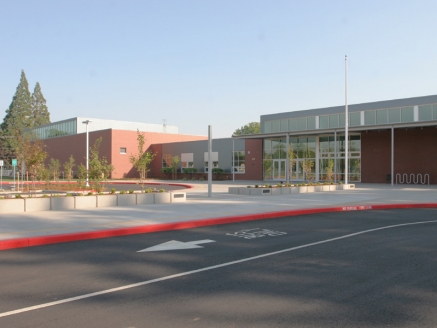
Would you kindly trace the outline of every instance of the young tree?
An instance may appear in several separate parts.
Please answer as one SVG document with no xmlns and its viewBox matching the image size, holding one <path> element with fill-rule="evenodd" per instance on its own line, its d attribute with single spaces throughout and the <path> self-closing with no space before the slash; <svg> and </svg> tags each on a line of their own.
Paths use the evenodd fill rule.
<svg viewBox="0 0 437 328">
<path fill-rule="evenodd" d="M 72 172 L 73 168 L 75 165 L 75 160 L 73 156 L 71 155 L 68 161 L 63 164 L 64 172 L 65 170 L 65 175 L 68 181 L 71 181 L 73 176 Z"/>
<path fill-rule="evenodd" d="M 252 122 L 243 126 L 239 129 L 235 130 L 234 135 L 240 135 L 255 134 L 259 134 L 260 132 L 260 123 L 258 122 Z"/>
<path fill-rule="evenodd" d="M 177 177 L 177 168 L 180 162 L 180 159 L 178 155 L 172 157 L 171 167 L 172 171 L 172 179 L 176 179 Z"/>
<path fill-rule="evenodd" d="M 50 114 L 46 105 L 46 100 L 43 95 L 41 89 L 40 84 L 37 82 L 35 86 L 34 91 L 31 98 L 32 98 L 31 109 L 32 113 L 33 125 L 34 127 L 39 126 L 50 123 Z"/>
<path fill-rule="evenodd" d="M 17 88 L 15 94 L 9 107 L 6 111 L 6 114 L 0 127 L 2 135 L 9 137 L 3 140 L 3 144 L 7 147 L 9 153 L 14 155 L 20 145 L 18 137 L 22 135 L 23 129 L 33 127 L 31 96 L 28 87 L 28 82 L 24 72 L 22 69 L 21 74 L 20 82 Z"/>
<path fill-rule="evenodd" d="M 140 183 L 143 192 L 144 189 L 144 181 L 147 177 L 148 168 L 150 164 L 154 158 L 156 154 L 155 154 L 150 151 L 144 151 L 145 139 L 144 135 L 137 130 L 137 141 L 138 153 L 135 155 L 131 155 L 129 159 L 131 164 L 136 168 L 139 173 L 140 177 Z"/>
<path fill-rule="evenodd" d="M 292 179 L 293 166 L 296 162 L 296 155 L 293 151 L 293 148 L 292 143 L 290 143 L 288 151 L 289 167 L 288 166 L 289 170 L 288 181 L 289 183 L 291 178 Z"/>
<path fill-rule="evenodd" d="M 90 155 L 88 176 L 92 186 L 98 193 L 104 190 L 104 185 L 103 187 L 102 182 L 106 180 L 114 169 L 113 165 L 109 164 L 105 157 L 99 157 L 99 150 L 102 140 L 102 136 L 95 141 L 94 146 L 90 150 Z"/>
<path fill-rule="evenodd" d="M 23 144 L 23 158 L 26 165 L 27 169 L 31 176 L 33 188 L 35 188 L 35 182 L 39 168 L 43 163 L 48 154 L 44 150 L 45 145 L 41 140 L 37 139 L 33 140 L 29 139 Z"/>
<path fill-rule="evenodd" d="M 326 168 L 326 174 L 327 178 L 329 181 L 329 183 L 332 183 L 332 178 L 334 174 L 334 169 L 333 171 L 334 165 L 334 160 L 330 159 L 328 160 L 328 164 Z"/>
<path fill-rule="evenodd" d="M 58 180 L 60 167 L 60 161 L 56 159 L 52 158 L 51 158 L 48 166 L 49 170 L 53 176 L 53 180 L 56 181 Z"/>
</svg>

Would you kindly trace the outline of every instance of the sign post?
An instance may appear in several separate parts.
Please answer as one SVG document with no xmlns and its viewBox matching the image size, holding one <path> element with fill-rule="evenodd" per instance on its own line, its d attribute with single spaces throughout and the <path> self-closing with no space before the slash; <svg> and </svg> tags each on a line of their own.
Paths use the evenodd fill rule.
<svg viewBox="0 0 437 328">
<path fill-rule="evenodd" d="M 17 165 L 17 159 L 12 159 L 12 164 L 14 171 L 13 176 L 14 174 L 14 190 L 16 189 L 15 178 L 15 169 Z"/>
</svg>

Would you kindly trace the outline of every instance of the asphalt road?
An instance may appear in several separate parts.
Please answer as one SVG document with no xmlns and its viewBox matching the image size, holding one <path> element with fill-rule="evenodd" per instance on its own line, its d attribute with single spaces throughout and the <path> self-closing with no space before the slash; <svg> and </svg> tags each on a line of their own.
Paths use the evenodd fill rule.
<svg viewBox="0 0 437 328">
<path fill-rule="evenodd" d="M 0 252 L 0 327 L 355 327 L 437 327 L 437 209 L 419 210 L 366 211 L 325 214 L 267 220 L 178 231 L 52 245 Z M 197 244 L 203 248 L 149 252 L 136 252 L 172 240 L 183 242 L 204 241 Z M 58 301 L 65 303 L 30 309 L 26 308 Z M 399 226 L 397 225 L 424 221 L 434 222 Z M 197 243 L 184 244 L 187 248 Z M 75 301 L 69 298 L 83 296 Z"/>
</svg>

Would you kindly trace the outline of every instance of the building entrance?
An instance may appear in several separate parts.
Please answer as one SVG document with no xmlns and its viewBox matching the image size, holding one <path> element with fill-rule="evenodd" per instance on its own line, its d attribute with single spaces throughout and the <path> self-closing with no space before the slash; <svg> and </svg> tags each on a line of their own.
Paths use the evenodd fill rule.
<svg viewBox="0 0 437 328">
<path fill-rule="evenodd" d="M 286 177 L 286 160 L 284 159 L 277 159 L 273 160 L 273 180 L 276 180 L 285 181 Z"/>
</svg>

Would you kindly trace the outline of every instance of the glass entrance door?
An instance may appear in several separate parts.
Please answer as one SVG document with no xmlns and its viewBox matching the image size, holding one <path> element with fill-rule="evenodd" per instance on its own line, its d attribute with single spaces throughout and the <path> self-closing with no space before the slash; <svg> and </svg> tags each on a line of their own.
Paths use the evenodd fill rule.
<svg viewBox="0 0 437 328">
<path fill-rule="evenodd" d="M 290 173 L 291 180 L 304 180 L 304 174 L 302 166 L 303 160 L 301 159 L 295 159 L 293 164 L 291 166 L 292 170 Z"/>
<path fill-rule="evenodd" d="M 280 159 L 278 160 L 273 160 L 273 180 L 279 180 L 283 181 L 285 180 L 286 170 L 286 160 L 284 159 Z"/>
</svg>

